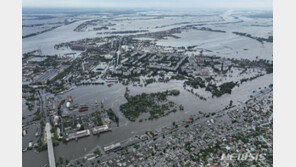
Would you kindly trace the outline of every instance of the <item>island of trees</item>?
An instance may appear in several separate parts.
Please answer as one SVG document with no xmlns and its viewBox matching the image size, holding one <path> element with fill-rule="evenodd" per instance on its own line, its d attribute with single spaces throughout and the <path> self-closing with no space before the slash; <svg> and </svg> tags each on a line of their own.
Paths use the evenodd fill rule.
<svg viewBox="0 0 296 167">
<path fill-rule="evenodd" d="M 152 93 L 148 94 L 144 93 L 138 95 L 132 96 L 129 94 L 129 90 L 127 89 L 126 88 L 125 98 L 127 99 L 127 103 L 121 104 L 120 109 L 123 113 L 130 121 L 134 121 L 143 113 L 149 113 L 150 115 L 148 119 L 152 119 L 160 117 L 167 115 L 171 112 L 176 112 L 179 108 L 179 110 L 183 110 L 183 106 L 177 106 L 174 102 L 167 100 L 168 96 L 177 96 L 180 94 L 179 90 L 169 90 L 162 92 Z"/>
</svg>

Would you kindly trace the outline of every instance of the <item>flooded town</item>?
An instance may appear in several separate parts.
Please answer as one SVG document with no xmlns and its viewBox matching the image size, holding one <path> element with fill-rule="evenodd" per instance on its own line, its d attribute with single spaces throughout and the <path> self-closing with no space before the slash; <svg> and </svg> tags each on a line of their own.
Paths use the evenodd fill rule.
<svg viewBox="0 0 296 167">
<path fill-rule="evenodd" d="M 173 167 L 208 166 L 252 166 L 273 166 L 273 20 L 272 11 L 258 10 L 137 10 L 112 9 L 73 11 L 69 9 L 65 10 L 37 10 L 24 8 L 22 19 L 23 42 L 22 61 L 22 163 L 23 167 L 58 166 L 73 166 L 77 167 L 88 166 L 100 167 L 119 166 L 125 167 L 164 166 Z"/>
</svg>

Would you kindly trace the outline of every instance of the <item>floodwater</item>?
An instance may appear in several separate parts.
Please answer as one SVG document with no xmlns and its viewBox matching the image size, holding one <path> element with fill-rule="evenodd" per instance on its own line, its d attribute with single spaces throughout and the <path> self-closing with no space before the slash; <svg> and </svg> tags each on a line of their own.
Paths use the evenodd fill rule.
<svg viewBox="0 0 296 167">
<path fill-rule="evenodd" d="M 244 83 L 240 86 L 233 89 L 232 94 L 226 94 L 219 98 L 211 98 L 206 101 L 202 101 L 198 97 L 183 89 L 183 84 L 179 81 L 171 81 L 167 83 L 155 83 L 151 84 L 146 87 L 135 87 L 129 86 L 130 92 L 132 94 L 138 94 L 144 92 L 148 93 L 167 90 L 176 89 L 180 90 L 180 95 L 175 97 L 169 97 L 169 100 L 173 101 L 178 105 L 182 104 L 184 107 L 184 111 L 177 111 L 179 112 L 169 114 L 168 116 L 153 120 L 145 121 L 141 123 L 137 122 L 131 122 L 124 118 L 119 110 L 119 106 L 126 101 L 124 98 L 125 87 L 120 84 L 116 84 L 110 88 L 105 85 L 89 86 L 81 86 L 73 90 L 62 95 L 64 97 L 71 95 L 73 99 L 74 103 L 91 103 L 93 98 L 93 104 L 96 97 L 101 102 L 104 98 L 104 108 L 111 108 L 116 112 L 120 119 L 120 126 L 112 129 L 112 132 L 103 134 L 99 136 L 91 136 L 74 141 L 69 142 L 66 144 L 62 143 L 58 146 L 54 147 L 54 151 L 56 159 L 60 157 L 70 160 L 83 156 L 93 149 L 94 147 L 99 146 L 103 147 L 112 143 L 123 141 L 135 135 L 142 134 L 151 129 L 157 129 L 170 124 L 175 121 L 181 121 L 187 119 L 190 115 L 197 114 L 198 110 L 207 113 L 219 111 L 229 104 L 229 100 L 233 100 L 234 104 L 246 101 L 251 95 L 253 90 L 258 90 L 259 88 L 263 88 L 273 83 L 273 78 L 272 74 L 267 74 L 252 81 Z M 23 167 L 33 167 L 42 166 L 48 163 L 47 150 L 39 153 L 32 151 L 23 152 Z"/>
<path fill-rule="evenodd" d="M 185 47 L 190 46 L 197 45 L 197 47 L 205 50 L 209 50 L 212 52 L 207 52 L 207 55 L 217 56 L 221 57 L 230 58 L 234 58 L 238 59 L 243 58 L 247 58 L 251 60 L 255 60 L 256 58 L 263 59 L 272 60 L 273 51 L 273 47 L 272 43 L 261 43 L 256 40 L 244 37 L 238 36 L 230 32 L 222 33 L 197 30 L 188 30 L 190 31 L 185 31 L 179 34 L 174 34 L 181 38 L 175 39 L 171 37 L 157 41 L 157 45 L 178 47 L 185 46 Z"/>
<path fill-rule="evenodd" d="M 91 37 L 96 37 L 96 33 L 94 32 L 84 32 L 84 33 L 73 31 L 76 27 L 85 21 L 86 20 L 82 21 L 78 21 L 74 23 L 67 25 L 59 27 L 51 31 L 46 32 L 32 37 L 26 38 L 25 37 L 22 41 L 23 44 L 22 53 L 30 52 L 31 51 L 41 49 L 43 54 L 47 55 L 62 54 L 72 52 L 74 51 L 66 50 L 58 50 L 54 49 L 54 45 L 57 44 L 65 42 L 73 41 L 74 40 L 78 40 Z"/>
<path fill-rule="evenodd" d="M 149 130 L 156 129 L 170 124 L 175 121 L 181 121 L 186 119 L 191 115 L 195 114 L 199 111 L 209 113 L 218 111 L 224 108 L 232 99 L 234 104 L 245 101 L 249 98 L 253 91 L 267 86 L 273 83 L 273 74 L 268 74 L 234 88 L 231 94 L 226 94 L 218 98 L 210 98 L 206 101 L 203 101 L 183 88 L 183 83 L 180 81 L 171 81 L 167 83 L 155 83 L 151 84 L 146 87 L 138 87 L 128 86 L 132 95 L 139 94 L 143 92 L 148 93 L 176 89 L 180 90 L 180 95 L 176 97 L 169 97 L 169 99 L 180 105 L 184 105 L 184 111 L 179 111 L 158 119 L 140 122 L 131 122 L 127 120 L 119 110 L 119 106 L 126 102 L 124 95 L 126 87 L 120 84 L 116 84 L 111 87 L 105 85 L 89 86 L 81 86 L 71 91 L 61 95 L 64 99 L 70 94 L 73 98 L 74 103 L 92 105 L 97 97 L 98 102 L 104 101 L 104 108 L 112 108 L 120 119 L 120 126 L 112 129 L 112 132 L 103 134 L 99 136 L 91 136 L 66 143 L 60 143 L 54 150 L 56 160 L 60 157 L 70 160 L 83 156 L 97 146 L 103 147 L 112 143 L 119 142 L 129 138 L 135 135 L 142 134 Z M 225 21 L 221 20 L 217 15 L 204 17 L 179 17 L 157 18 L 144 20 L 140 19 L 130 20 L 107 20 L 116 24 L 115 31 L 133 30 L 147 30 L 151 32 L 164 30 L 188 24 L 181 22 L 200 23 L 206 24 L 213 29 L 225 30 L 226 33 L 211 32 L 194 30 L 186 31 L 176 35 L 182 37 L 178 39 L 169 38 L 157 41 L 157 45 L 172 46 L 189 46 L 196 45 L 201 49 L 206 49 L 210 50 L 209 55 L 213 54 L 217 56 L 231 58 L 244 58 L 253 59 L 260 58 L 272 60 L 272 43 L 266 43 L 262 44 L 255 40 L 244 37 L 234 35 L 231 31 L 242 31 L 253 35 L 266 37 L 272 34 L 272 26 L 265 28 L 266 23 L 271 26 L 272 20 L 267 20 L 261 25 L 255 20 L 248 20 L 241 18 L 243 22 L 237 24 L 238 19 L 231 16 L 232 12 L 226 12 L 222 17 Z M 64 54 L 74 52 L 68 49 L 60 50 L 55 50 L 54 45 L 59 43 L 95 37 L 105 36 L 94 31 L 77 32 L 73 31 L 77 26 L 92 18 L 87 18 L 68 25 L 61 26 L 53 30 L 38 35 L 23 39 L 23 53 L 39 49 L 41 49 L 44 55 Z M 48 156 L 46 151 L 38 153 L 32 150 L 22 153 L 23 167 L 39 167 L 48 164 Z M 38 125 L 34 126 L 28 132 L 27 136 L 23 138 L 23 148 L 26 147 L 30 139 L 36 131 Z M 24 104 L 23 117 L 33 113 L 27 112 Z M 206 96 L 203 91 L 198 91 L 201 96 Z M 230 24 L 219 24 L 226 22 Z M 262 19 L 258 22 L 262 23 Z"/>
</svg>

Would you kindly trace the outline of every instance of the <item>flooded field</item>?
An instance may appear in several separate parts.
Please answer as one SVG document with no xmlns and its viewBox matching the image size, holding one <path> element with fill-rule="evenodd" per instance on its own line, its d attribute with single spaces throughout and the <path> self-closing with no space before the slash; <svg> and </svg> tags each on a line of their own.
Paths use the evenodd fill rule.
<svg viewBox="0 0 296 167">
<path fill-rule="evenodd" d="M 236 35 L 230 32 L 223 33 L 217 32 L 213 32 L 197 30 L 189 30 L 180 34 L 174 34 L 181 38 L 175 39 L 170 37 L 167 39 L 157 41 L 157 45 L 180 47 L 196 46 L 202 50 L 208 50 L 207 55 L 217 56 L 229 58 L 234 58 L 238 59 L 243 58 L 247 58 L 253 60 L 257 58 L 261 59 L 265 59 L 272 60 L 273 48 L 272 43 L 261 43 L 255 40 L 239 36 Z"/>
</svg>

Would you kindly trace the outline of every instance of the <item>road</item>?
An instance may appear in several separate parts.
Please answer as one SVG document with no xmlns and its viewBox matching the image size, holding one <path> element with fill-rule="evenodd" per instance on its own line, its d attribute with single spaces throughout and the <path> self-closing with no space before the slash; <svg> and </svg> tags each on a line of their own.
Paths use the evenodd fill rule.
<svg viewBox="0 0 296 167">
<path fill-rule="evenodd" d="M 47 121 L 46 126 L 46 130 L 47 140 L 48 154 L 48 158 L 50 167 L 56 167 L 55 163 L 55 159 L 53 150 L 53 146 L 51 137 L 50 126 L 50 125 Z"/>
<path fill-rule="evenodd" d="M 41 92 L 40 96 L 42 101 L 41 106 L 42 104 L 41 108 L 42 106 L 42 111 L 44 111 L 45 120 L 46 124 L 45 128 L 47 141 L 48 158 L 49 164 L 50 167 L 56 167 L 54 154 L 52 141 L 51 134 L 51 126 L 49 122 L 49 117 L 47 115 L 47 107 L 46 102 L 47 104 L 46 94 L 45 96 L 44 92 Z"/>
</svg>

